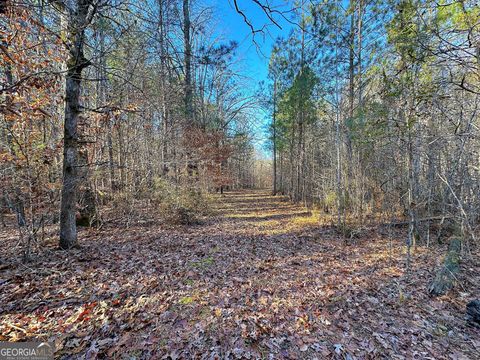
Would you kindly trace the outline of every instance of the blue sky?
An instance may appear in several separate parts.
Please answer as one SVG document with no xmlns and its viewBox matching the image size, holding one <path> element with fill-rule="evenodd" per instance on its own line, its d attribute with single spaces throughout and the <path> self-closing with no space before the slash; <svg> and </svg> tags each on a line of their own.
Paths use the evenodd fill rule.
<svg viewBox="0 0 480 360">
<path fill-rule="evenodd" d="M 290 24 L 278 15 L 275 18 L 283 28 L 281 29 L 272 24 L 260 8 L 251 0 L 237 0 L 238 5 L 252 23 L 255 28 L 260 28 L 267 23 L 267 27 L 264 34 L 257 33 L 255 38 L 258 48 L 254 44 L 250 29 L 243 19 L 241 15 L 236 12 L 233 4 L 233 0 L 213 0 L 215 8 L 215 13 L 218 17 L 218 30 L 225 35 L 227 39 L 237 41 L 239 44 L 238 55 L 244 60 L 250 71 L 250 76 L 259 81 L 267 79 L 268 69 L 268 60 L 275 38 L 280 35 L 284 35 L 288 34 L 291 28 Z M 276 1 L 277 5 L 283 1 Z"/>
<path fill-rule="evenodd" d="M 272 24 L 260 8 L 251 0 L 237 0 L 238 6 L 245 14 L 257 30 L 266 24 L 267 26 L 263 34 L 258 32 L 255 36 L 255 43 L 254 43 L 250 27 L 245 22 L 241 15 L 236 12 L 233 4 L 233 0 L 212 0 L 215 14 L 218 22 L 218 32 L 222 34 L 226 40 L 235 40 L 239 45 L 237 53 L 242 62 L 241 71 L 244 75 L 251 79 L 251 89 L 248 90 L 252 91 L 260 81 L 267 81 L 268 71 L 268 66 L 270 53 L 276 38 L 281 35 L 285 36 L 290 32 L 292 25 L 278 15 L 275 17 L 282 29 Z M 259 114 L 255 128 L 256 137 L 255 146 L 261 158 L 270 156 L 265 150 L 265 128 L 269 121 L 267 114 Z M 276 4 L 289 1 L 287 0 L 277 0 Z"/>
<path fill-rule="evenodd" d="M 259 80 L 266 80 L 268 71 L 268 58 L 276 37 L 283 34 L 288 34 L 290 28 L 289 24 L 278 16 L 276 16 L 282 26 L 283 30 L 272 24 L 259 7 L 251 0 L 237 0 L 238 5 L 252 23 L 255 28 L 261 28 L 264 24 L 269 24 L 264 34 L 259 33 L 255 35 L 255 40 L 260 50 L 254 44 L 250 29 L 243 19 L 241 15 L 236 12 L 233 4 L 233 0 L 213 0 L 215 8 L 215 14 L 218 15 L 219 27 L 218 31 L 224 33 L 226 37 L 239 43 L 238 55 L 245 60 L 246 65 L 252 71 L 251 76 Z"/>
</svg>

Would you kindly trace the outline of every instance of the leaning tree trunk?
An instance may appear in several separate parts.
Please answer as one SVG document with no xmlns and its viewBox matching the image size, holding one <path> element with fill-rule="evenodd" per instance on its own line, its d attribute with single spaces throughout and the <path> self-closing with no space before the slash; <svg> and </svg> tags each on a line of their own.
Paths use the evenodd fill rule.
<svg viewBox="0 0 480 360">
<path fill-rule="evenodd" d="M 71 12 L 68 27 L 69 57 L 67 61 L 67 72 L 65 92 L 64 144 L 63 159 L 63 181 L 61 201 L 60 228 L 60 248 L 67 249 L 77 246 L 76 213 L 78 176 L 78 133 L 77 128 L 80 111 L 80 98 L 81 78 L 82 70 L 89 65 L 89 61 L 85 59 L 83 50 L 85 39 L 85 30 L 91 19 L 92 14 L 88 12 L 92 0 L 76 0 L 76 9 Z"/>
</svg>

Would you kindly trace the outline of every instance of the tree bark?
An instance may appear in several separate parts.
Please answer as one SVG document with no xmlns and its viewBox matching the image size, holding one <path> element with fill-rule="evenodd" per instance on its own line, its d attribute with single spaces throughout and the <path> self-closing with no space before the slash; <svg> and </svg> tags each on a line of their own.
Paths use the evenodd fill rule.
<svg viewBox="0 0 480 360">
<path fill-rule="evenodd" d="M 469 302 L 466 307 L 467 308 L 466 315 L 467 323 L 471 326 L 476 327 L 480 329 L 480 299 L 476 299 Z"/>
<path fill-rule="evenodd" d="M 354 21 L 355 13 L 356 12 L 352 11 L 350 22 L 349 51 L 349 113 L 349 122 L 352 123 L 354 116 L 354 95 L 355 89 L 354 80 L 354 60 L 355 54 L 354 50 L 355 46 L 355 42 Z M 353 155 L 351 135 L 350 127 L 348 123 L 345 126 L 346 137 L 347 153 L 347 163 L 348 178 L 351 182 L 352 174 L 352 162 Z"/>
<path fill-rule="evenodd" d="M 457 238 L 453 238 L 450 242 L 447 255 L 446 256 L 442 267 L 437 274 L 434 280 L 429 287 L 429 291 L 431 295 L 436 296 L 442 295 L 444 294 L 454 287 L 457 279 L 456 277 L 460 270 L 459 265 L 460 259 L 461 243 L 461 239 Z"/>
<path fill-rule="evenodd" d="M 193 92 L 192 88 L 191 67 L 192 47 L 191 49 L 190 32 L 191 27 L 190 14 L 190 0 L 183 0 L 184 31 L 184 46 L 185 86 L 185 95 L 184 99 L 185 105 L 186 121 L 187 119 L 189 126 L 193 121 Z"/>
<path fill-rule="evenodd" d="M 363 0 L 358 0 L 358 4 L 357 35 L 357 59 L 358 63 L 357 65 L 358 71 L 357 69 L 358 85 L 358 105 L 361 113 L 363 104 L 363 97 L 362 74 L 362 44 L 363 14 L 364 9 L 363 8 Z"/>
<path fill-rule="evenodd" d="M 166 84 L 166 56 L 167 58 L 166 49 L 166 43 L 165 38 L 166 34 L 165 27 L 165 12 L 164 5 L 162 0 L 158 0 L 159 12 L 159 36 L 160 58 L 160 77 L 161 99 L 161 108 L 163 132 L 162 151 L 162 176 L 166 176 L 169 171 L 169 137 L 171 134 L 169 123 L 167 107 Z"/>
<path fill-rule="evenodd" d="M 76 8 L 70 15 L 68 27 L 69 55 L 67 63 L 67 72 L 65 92 L 64 144 L 63 159 L 63 180 L 61 202 L 60 227 L 60 247 L 63 249 L 69 249 L 77 245 L 76 212 L 78 179 L 78 130 L 77 128 L 80 111 L 80 98 L 81 78 L 82 70 L 89 65 L 89 61 L 85 59 L 84 55 L 85 29 L 91 19 L 91 15 L 89 11 L 91 0 L 78 0 L 76 3 Z"/>
<path fill-rule="evenodd" d="M 273 195 L 277 195 L 277 148 L 276 127 L 276 107 L 277 85 L 277 81 L 275 78 L 274 82 L 273 101 L 273 157 Z"/>
</svg>

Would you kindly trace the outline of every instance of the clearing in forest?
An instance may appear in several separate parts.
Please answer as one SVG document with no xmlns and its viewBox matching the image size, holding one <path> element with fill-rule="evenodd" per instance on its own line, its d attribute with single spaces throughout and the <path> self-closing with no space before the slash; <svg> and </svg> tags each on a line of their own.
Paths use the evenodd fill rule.
<svg viewBox="0 0 480 360">
<path fill-rule="evenodd" d="M 277 196 L 271 196 L 268 191 L 228 192 L 216 201 L 216 216 L 197 226 L 166 228 L 158 224 L 84 231 L 79 235 L 82 248 L 68 252 L 55 250 L 54 240 L 34 263 L 20 265 L 13 228 L 2 230 L 0 238 L 3 244 L 0 277 L 0 328 L 2 341 L 41 340 L 55 341 L 58 358 L 93 358 L 250 359 L 370 359 L 377 358 L 400 359 L 477 359 L 480 353 L 480 330 L 467 327 L 463 318 L 467 300 L 480 296 L 478 285 L 479 264 L 471 261 L 462 264 L 462 286 L 448 296 L 433 299 L 428 297 L 426 288 L 433 276 L 443 249 L 416 248 L 409 277 L 404 272 L 404 248 L 402 236 L 390 236 L 381 229 L 371 230 L 353 244 L 347 244 L 328 226 L 320 226 L 318 216 Z"/>
</svg>

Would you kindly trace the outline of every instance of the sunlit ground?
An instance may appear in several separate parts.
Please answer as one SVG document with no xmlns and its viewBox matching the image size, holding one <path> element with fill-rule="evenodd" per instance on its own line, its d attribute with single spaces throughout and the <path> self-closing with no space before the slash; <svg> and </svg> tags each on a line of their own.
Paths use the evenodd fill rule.
<svg viewBox="0 0 480 360">
<path fill-rule="evenodd" d="M 358 358 L 445 358 L 446 353 L 469 359 L 475 351 L 474 330 L 465 327 L 463 308 L 467 299 L 480 296 L 473 264 L 463 271 L 467 279 L 457 291 L 436 301 L 428 297 L 426 289 L 441 258 L 442 249 L 415 248 L 410 273 L 405 273 L 405 247 L 401 232 L 389 238 L 376 231 L 368 232 L 354 244 L 346 241 L 328 226 L 320 214 L 289 203 L 285 198 L 271 196 L 266 192 L 236 192 L 216 197 L 216 219 L 203 225 L 170 229 L 154 226 L 83 233 L 80 238 L 84 248 L 68 253 L 48 250 L 37 263 L 24 266 L 12 263 L 0 272 L 1 340 L 13 341 L 38 339 L 56 341 L 58 355 L 95 353 L 104 358 L 153 358 L 168 355 L 172 358 L 222 357 L 255 358 L 346 358 L 354 356 Z"/>
<path fill-rule="evenodd" d="M 254 196 L 243 193 L 229 194 L 228 200 L 222 199 L 216 210 L 227 219 L 236 219 L 242 221 L 242 228 L 248 228 L 248 230 L 259 234 L 267 235 L 286 234 L 293 231 L 301 231 L 308 230 L 309 227 L 317 227 L 321 224 L 320 219 L 320 213 L 317 211 L 311 211 L 287 202 L 287 198 L 283 196 L 273 196 L 267 192 L 259 192 Z"/>
</svg>

